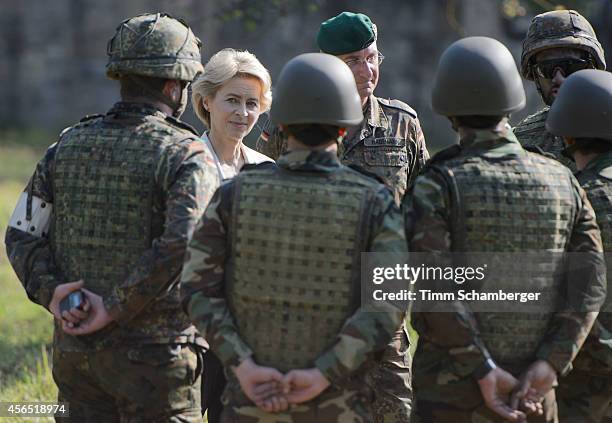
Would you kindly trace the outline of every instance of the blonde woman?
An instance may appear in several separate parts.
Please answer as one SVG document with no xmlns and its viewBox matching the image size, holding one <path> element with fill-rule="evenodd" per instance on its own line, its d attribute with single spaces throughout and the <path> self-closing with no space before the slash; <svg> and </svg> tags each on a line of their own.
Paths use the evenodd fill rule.
<svg viewBox="0 0 612 423">
<path fill-rule="evenodd" d="M 255 164 L 273 160 L 268 157 L 244 145 L 242 140 L 252 129 L 261 114 L 269 110 L 272 99 L 270 74 L 257 58 L 247 51 L 239 51 L 230 48 L 224 49 L 213 55 L 204 68 L 204 72 L 192 84 L 192 104 L 197 115 L 207 128 L 202 138 L 211 148 L 215 155 L 221 179 L 229 179 L 236 175 L 244 164 Z"/>
<path fill-rule="evenodd" d="M 207 128 L 202 137 L 203 141 L 208 144 L 215 158 L 220 179 L 229 179 L 235 176 L 244 164 L 255 164 L 274 161 L 270 158 L 244 145 L 242 140 L 252 129 L 261 114 L 269 110 L 272 101 L 271 86 L 271 78 L 269 72 L 253 54 L 228 48 L 213 55 L 205 66 L 204 71 L 192 84 L 192 104 L 197 115 Z M 202 412 L 208 411 L 208 423 L 215 423 L 219 421 L 222 406 L 220 398 L 226 382 L 221 363 L 210 351 L 204 355 L 204 380 L 202 388 Z"/>
</svg>

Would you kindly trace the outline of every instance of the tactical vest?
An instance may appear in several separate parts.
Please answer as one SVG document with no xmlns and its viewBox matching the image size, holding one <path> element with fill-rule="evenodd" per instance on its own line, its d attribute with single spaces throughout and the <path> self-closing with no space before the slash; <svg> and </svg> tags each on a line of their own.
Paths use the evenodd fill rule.
<svg viewBox="0 0 612 423">
<path fill-rule="evenodd" d="M 136 266 L 141 255 L 151 247 L 152 240 L 163 233 L 164 211 L 155 182 L 155 169 L 163 152 L 171 142 L 189 137 L 164 122 L 164 116 L 130 114 L 118 116 L 109 114 L 84 121 L 66 131 L 59 140 L 53 169 L 54 215 L 52 238 L 54 258 L 68 281 L 83 279 L 87 288 L 103 297 L 109 296 L 116 285 L 123 283 Z M 170 340 L 190 325 L 186 316 L 180 312 L 179 289 L 175 289 L 150 304 L 136 317 L 124 325 L 111 327 L 92 335 L 75 338 L 58 333 L 61 348 L 75 350 L 106 347 L 115 343 Z"/>
<path fill-rule="evenodd" d="M 542 156 L 525 152 L 524 154 L 495 157 L 485 154 L 477 156 L 464 156 L 444 162 L 438 169 L 449 183 L 453 205 L 453 217 L 452 251 L 513 253 L 526 252 L 564 252 L 569 241 L 577 208 L 569 171 Z M 533 359 L 535 352 L 547 329 L 553 310 L 544 310 L 540 313 L 496 312 L 476 313 L 482 339 L 495 360 L 500 363 L 519 364 Z M 561 265 L 560 260 L 551 263 L 533 263 L 533 267 L 544 266 L 540 269 L 546 277 L 537 279 L 532 289 L 545 291 L 553 295 L 559 292 L 560 280 L 552 275 L 552 270 Z M 504 286 L 524 286 L 526 282 L 517 271 L 517 263 L 505 263 L 508 269 Z M 552 297 L 549 305 L 552 309 L 559 297 Z"/>
<path fill-rule="evenodd" d="M 547 131 L 545 125 L 549 109 L 548 107 L 539 112 L 526 118 L 513 129 L 515 135 L 521 144 L 525 147 L 535 146 L 541 148 L 544 152 L 552 154 L 557 160 L 574 172 L 576 171 L 576 165 L 572 160 L 562 154 L 563 151 L 566 147 L 562 138 L 554 135 Z"/>
<path fill-rule="evenodd" d="M 245 172 L 237 177 L 230 236 L 233 254 L 228 285 L 228 298 L 240 335 L 253 350 L 255 359 L 259 364 L 273 366 L 281 371 L 312 367 L 316 359 L 333 344 L 345 321 L 358 306 L 360 297 L 360 255 L 367 239 L 373 200 L 379 185 L 345 168 L 330 174 L 294 172 L 282 169 L 274 169 Z"/>
<path fill-rule="evenodd" d="M 609 259 L 612 252 L 612 167 L 608 167 L 597 173 L 588 170 L 580 173 L 577 178 L 584 189 L 595 212 L 598 224 L 600 228 L 607 264 L 607 277 L 608 281 L 612 280 L 612 264 Z M 601 374 L 612 375 L 612 346 L 600 342 L 600 338 L 610 338 L 603 331 L 612 332 L 612 296 L 610 284 L 608 284 L 608 291 L 607 298 L 588 339 L 582 349 L 574 364 L 575 368 Z"/>
</svg>

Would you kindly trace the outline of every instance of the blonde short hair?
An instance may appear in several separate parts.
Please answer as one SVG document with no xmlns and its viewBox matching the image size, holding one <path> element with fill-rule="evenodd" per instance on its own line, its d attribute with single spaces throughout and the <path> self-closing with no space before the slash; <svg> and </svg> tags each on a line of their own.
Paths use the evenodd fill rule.
<svg viewBox="0 0 612 423">
<path fill-rule="evenodd" d="M 234 77 L 255 77 L 261 82 L 262 90 L 262 94 L 260 100 L 260 109 L 262 113 L 269 110 L 272 101 L 271 82 L 271 77 L 268 71 L 256 57 L 247 51 L 240 51 L 229 48 L 226 48 L 213 55 L 204 67 L 204 72 L 197 77 L 192 85 L 192 104 L 195 112 L 201 121 L 208 127 L 210 126 L 210 113 L 203 107 L 203 99 L 207 97 L 213 97 L 222 86 L 229 80 Z"/>
</svg>

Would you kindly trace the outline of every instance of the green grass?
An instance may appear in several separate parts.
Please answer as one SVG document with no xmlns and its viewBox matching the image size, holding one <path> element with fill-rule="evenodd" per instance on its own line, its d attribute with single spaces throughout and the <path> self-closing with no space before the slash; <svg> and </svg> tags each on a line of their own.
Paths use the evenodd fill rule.
<svg viewBox="0 0 612 423">
<path fill-rule="evenodd" d="M 52 318 L 46 310 L 29 301 L 21 285 L 12 270 L 6 257 L 4 243 L 0 242 L 0 284 L 2 295 L 0 295 L 0 368 L 0 401 L 56 401 L 57 391 L 52 379 L 49 360 L 52 331 Z M 3 143 L 0 147 L 0 233 L 3 242 L 7 221 L 16 202 L 44 149 L 27 146 L 18 146 L 13 143 L 6 143 L 3 138 Z M 6 422 L 21 421 L 17 419 L 1 419 Z M 36 421 L 34 418 L 27 421 Z"/>
</svg>

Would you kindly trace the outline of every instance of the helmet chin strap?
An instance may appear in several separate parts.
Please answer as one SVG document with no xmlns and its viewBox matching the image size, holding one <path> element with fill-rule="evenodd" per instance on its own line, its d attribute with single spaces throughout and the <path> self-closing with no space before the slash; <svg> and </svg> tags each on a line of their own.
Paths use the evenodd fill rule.
<svg viewBox="0 0 612 423">
<path fill-rule="evenodd" d="M 186 86 L 182 89 L 179 101 L 176 101 L 169 97 L 163 94 L 157 89 L 150 85 L 149 82 L 138 76 L 130 74 L 124 75 L 132 82 L 141 88 L 150 96 L 162 102 L 171 108 L 173 111 L 172 115 L 177 118 L 181 116 L 185 109 L 187 104 L 187 99 L 188 95 Z"/>
</svg>

